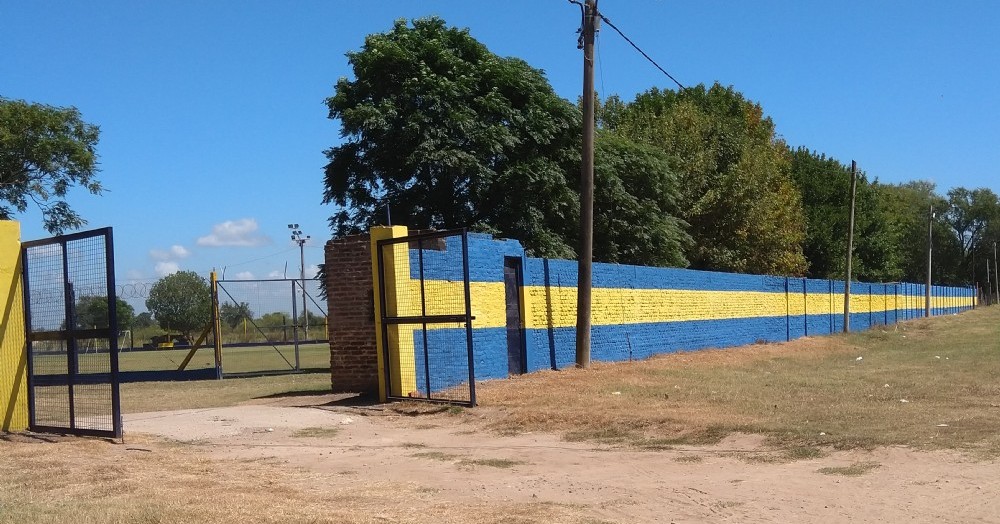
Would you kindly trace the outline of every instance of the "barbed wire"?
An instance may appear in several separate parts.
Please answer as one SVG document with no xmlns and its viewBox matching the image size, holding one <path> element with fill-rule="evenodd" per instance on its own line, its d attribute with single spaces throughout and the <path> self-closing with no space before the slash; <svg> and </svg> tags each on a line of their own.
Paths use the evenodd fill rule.
<svg viewBox="0 0 1000 524">
<path fill-rule="evenodd" d="M 155 283 L 156 282 L 135 282 L 131 283 L 121 284 L 116 286 L 116 292 L 118 297 L 123 299 L 134 298 L 149 298 L 149 292 Z"/>
<path fill-rule="evenodd" d="M 116 297 L 123 299 L 147 299 L 157 281 L 136 281 L 116 285 Z M 66 293 L 60 285 L 41 288 L 31 288 L 30 297 L 33 302 L 37 303 L 55 301 L 62 302 Z M 75 286 L 73 292 L 78 300 L 82 297 L 106 296 L 106 286 L 96 284 L 88 287 Z M 245 283 L 249 284 L 260 283 L 268 283 L 276 281 L 298 282 L 298 279 L 270 279 L 268 280 L 234 280 L 225 282 L 232 283 Z M 311 284 L 318 282 L 318 278 L 305 279 Z"/>
</svg>

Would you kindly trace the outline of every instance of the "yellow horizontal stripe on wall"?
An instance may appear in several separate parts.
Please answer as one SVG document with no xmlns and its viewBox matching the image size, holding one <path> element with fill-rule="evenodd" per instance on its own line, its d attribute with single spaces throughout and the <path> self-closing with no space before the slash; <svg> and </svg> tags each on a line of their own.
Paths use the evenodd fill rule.
<svg viewBox="0 0 1000 524">
<path fill-rule="evenodd" d="M 408 280 L 405 285 L 399 284 L 396 298 L 397 302 L 396 311 L 389 312 L 397 316 L 423 316 L 422 312 L 426 307 L 426 315 L 465 315 L 465 307 L 463 282 L 428 280 L 424 282 L 425 303 L 421 304 L 421 292 L 419 280 Z M 506 326 L 505 295 L 503 282 L 470 282 L 470 293 L 475 327 L 502 327 Z M 459 324 L 434 324 L 427 327 L 436 329 L 463 327 Z"/>
<path fill-rule="evenodd" d="M 785 316 L 843 314 L 844 299 L 841 293 L 787 293 L 777 292 L 676 290 L 616 288 L 594 288 L 592 299 L 592 325 L 606 325 Z M 577 293 L 575 287 L 525 286 L 523 290 L 525 328 L 570 327 L 576 324 Z M 477 328 L 505 327 L 506 323 L 505 292 L 503 282 L 470 282 L 473 324 Z M 462 282 L 428 280 L 424 282 L 426 315 L 449 315 L 464 314 L 464 292 Z M 851 297 L 851 313 L 881 313 L 898 309 L 923 309 L 924 297 L 853 293 Z M 418 316 L 422 315 L 419 280 L 409 280 L 397 290 L 397 316 Z M 933 297 L 932 308 L 971 306 L 971 297 Z M 430 329 L 459 328 L 461 323 L 428 325 Z"/>
</svg>

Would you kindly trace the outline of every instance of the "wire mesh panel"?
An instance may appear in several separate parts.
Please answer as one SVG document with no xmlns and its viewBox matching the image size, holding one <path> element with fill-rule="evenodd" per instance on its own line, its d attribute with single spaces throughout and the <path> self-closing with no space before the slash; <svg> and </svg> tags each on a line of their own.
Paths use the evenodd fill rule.
<svg viewBox="0 0 1000 524">
<path fill-rule="evenodd" d="M 302 280 L 283 279 L 279 280 L 218 280 L 218 294 L 223 373 L 227 376 L 237 375 L 283 373 L 317 370 L 329 371 L 329 346 L 327 340 L 327 315 L 325 307 L 320 306 L 318 281 L 310 279 Z"/>
<path fill-rule="evenodd" d="M 117 319 L 111 228 L 104 229 L 24 243 L 22 249 L 23 275 L 28 344 L 30 423 L 33 430 L 121 437 L 120 401 L 118 388 Z"/>
<path fill-rule="evenodd" d="M 389 398 L 452 402 L 475 405 L 475 392 L 469 279 L 467 238 L 465 230 L 421 234 L 379 241 L 377 259 L 379 271 L 383 350 L 387 392 Z"/>
</svg>

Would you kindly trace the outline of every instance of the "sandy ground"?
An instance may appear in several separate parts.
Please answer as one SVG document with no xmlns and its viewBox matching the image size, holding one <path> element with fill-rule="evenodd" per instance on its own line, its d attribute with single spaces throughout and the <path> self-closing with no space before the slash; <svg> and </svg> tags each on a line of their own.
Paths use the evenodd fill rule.
<svg viewBox="0 0 1000 524">
<path fill-rule="evenodd" d="M 902 448 L 842 452 L 830 451 L 819 459 L 774 461 L 757 436 L 733 436 L 714 446 L 651 451 L 613 449 L 589 443 L 567 442 L 552 434 L 497 435 L 483 429 L 473 417 L 444 413 L 409 416 L 379 407 L 340 406 L 334 396 L 279 398 L 226 408 L 134 414 L 125 416 L 126 445 L 131 435 L 148 434 L 192 444 L 184 447 L 220 460 L 268 460 L 309 471 L 331 485 L 370 482 L 416 485 L 448 504 L 508 504 L 545 502 L 566 505 L 599 522 L 1000 522 L 1000 464 L 946 452 L 923 452 Z M 874 468 L 860 476 L 824 474 L 819 469 L 857 464 L 868 463 Z"/>
</svg>

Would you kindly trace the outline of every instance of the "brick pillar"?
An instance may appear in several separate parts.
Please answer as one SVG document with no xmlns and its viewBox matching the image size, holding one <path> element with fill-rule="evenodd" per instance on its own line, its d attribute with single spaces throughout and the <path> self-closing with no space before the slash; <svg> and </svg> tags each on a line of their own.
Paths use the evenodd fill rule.
<svg viewBox="0 0 1000 524">
<path fill-rule="evenodd" d="M 331 380 L 334 392 L 378 393 L 378 362 L 373 292 L 371 246 L 369 233 L 329 240 L 325 247 L 325 268 L 329 314 L 328 332 L 331 351 Z"/>
</svg>

